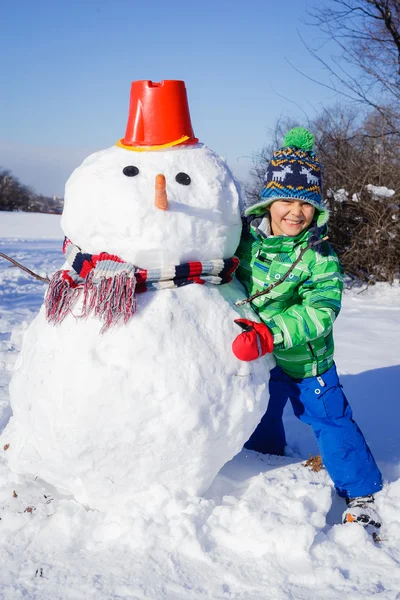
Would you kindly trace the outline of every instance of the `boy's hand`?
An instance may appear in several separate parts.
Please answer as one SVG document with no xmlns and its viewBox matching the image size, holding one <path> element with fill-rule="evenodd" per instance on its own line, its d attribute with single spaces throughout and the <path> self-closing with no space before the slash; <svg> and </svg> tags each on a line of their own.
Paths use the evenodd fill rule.
<svg viewBox="0 0 400 600">
<path fill-rule="evenodd" d="M 265 324 L 256 322 L 246 319 L 238 319 L 233 322 L 238 324 L 244 331 L 236 337 L 232 344 L 232 351 L 237 358 L 243 361 L 251 361 L 273 351 L 273 336 L 270 330 Z"/>
</svg>

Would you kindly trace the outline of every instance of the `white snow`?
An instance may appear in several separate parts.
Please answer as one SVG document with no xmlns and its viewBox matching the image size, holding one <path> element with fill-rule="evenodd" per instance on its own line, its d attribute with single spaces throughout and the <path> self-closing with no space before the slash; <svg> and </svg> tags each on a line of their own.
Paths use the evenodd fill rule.
<svg viewBox="0 0 400 600">
<path fill-rule="evenodd" d="M 64 496 L 46 483 L 28 476 L 17 476 L 7 467 L 6 454 L 12 449 L 2 450 L 0 477 L 0 558 L 1 562 L 0 597 L 6 600 L 20 598 L 47 600 L 93 598 L 97 600 L 191 599 L 236 600 L 313 600 L 346 598 L 353 600 L 377 597 L 381 600 L 394 600 L 400 596 L 400 454 L 398 437 L 400 368 L 398 357 L 400 330 L 400 286 L 377 285 L 366 290 L 354 289 L 345 294 L 343 310 L 335 325 L 336 358 L 341 379 L 358 421 L 384 474 L 386 487 L 377 496 L 377 506 L 384 521 L 381 543 L 376 544 L 361 527 L 339 524 L 344 502 L 335 495 L 326 472 L 314 473 L 303 466 L 303 461 L 316 447 L 312 432 L 286 411 L 285 420 L 289 446 L 295 451 L 285 457 L 262 456 L 244 450 L 223 468 L 207 492 L 201 496 L 169 498 L 150 518 L 136 504 L 129 515 L 89 510 L 69 496 Z M 46 286 L 0 259 L 0 424 L 4 427 L 10 414 L 7 386 L 21 345 L 22 334 L 40 307 Z M 0 240 L 1 251 L 14 257 L 36 271 L 51 273 L 63 263 L 59 241 L 34 241 Z"/>
<path fill-rule="evenodd" d="M 376 186 L 372 184 L 368 184 L 364 187 L 370 194 L 373 200 L 381 200 L 387 198 L 391 198 L 395 194 L 395 190 L 390 189 L 385 186 Z M 349 193 L 343 188 L 336 190 L 330 189 L 327 190 L 327 198 L 332 198 L 333 197 L 336 202 L 342 203 L 347 201 L 349 197 Z M 352 197 L 352 201 L 356 202 L 360 201 L 360 193 L 353 193 Z"/>
<path fill-rule="evenodd" d="M 377 200 L 386 198 L 390 198 L 395 194 L 395 190 L 390 189 L 385 186 L 377 186 L 370 184 L 368 184 L 365 186 L 367 190 L 371 195 L 373 199 Z"/>
<path fill-rule="evenodd" d="M 35 213 L 13 212 L 8 212 L 0 211 L 0 239 L 10 239 L 14 238 L 27 240 L 48 239 L 56 239 L 63 238 L 63 234 L 60 224 L 60 215 Z"/>
<path fill-rule="evenodd" d="M 329 198 L 333 197 L 335 201 L 341 203 L 347 201 L 348 199 L 349 194 L 348 193 L 344 188 L 341 188 L 337 190 L 329 189 L 327 191 L 327 197 Z"/>
</svg>

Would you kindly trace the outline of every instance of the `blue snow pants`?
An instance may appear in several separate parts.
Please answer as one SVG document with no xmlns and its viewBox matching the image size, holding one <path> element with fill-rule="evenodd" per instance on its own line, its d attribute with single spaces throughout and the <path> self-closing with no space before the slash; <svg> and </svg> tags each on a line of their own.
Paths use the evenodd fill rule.
<svg viewBox="0 0 400 600">
<path fill-rule="evenodd" d="M 249 440 L 245 443 L 245 448 L 263 453 L 282 455 L 286 441 L 282 418 L 283 411 L 288 399 L 290 399 L 295 415 L 302 421 L 312 426 L 317 439 L 323 463 L 333 482 L 339 495 L 343 497 L 356 497 L 375 493 L 382 488 L 382 477 L 363 435 L 352 417 L 352 411 L 340 384 L 335 365 L 321 376 L 298 379 L 291 378 L 278 366 L 271 371 L 269 384 L 270 400 L 267 411 Z"/>
</svg>

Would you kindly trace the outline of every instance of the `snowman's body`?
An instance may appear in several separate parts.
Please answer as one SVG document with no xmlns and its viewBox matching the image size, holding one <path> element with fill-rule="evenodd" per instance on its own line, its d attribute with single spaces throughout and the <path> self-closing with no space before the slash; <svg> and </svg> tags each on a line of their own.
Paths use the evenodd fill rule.
<svg viewBox="0 0 400 600">
<path fill-rule="evenodd" d="M 240 316 L 254 317 L 249 309 L 236 309 L 234 300 L 245 297 L 243 287 L 235 280 L 225 285 L 192 285 L 137 295 L 137 311 L 127 324 L 119 324 L 100 335 L 102 322 L 95 316 L 80 320 L 81 299 L 60 325 L 47 324 L 44 306 L 26 333 L 10 388 L 13 416 L 2 437 L 10 445 L 7 454 L 11 467 L 17 472 L 42 478 L 93 508 L 127 510 L 132 502 L 150 502 L 161 490 L 199 494 L 206 490 L 222 465 L 238 453 L 266 410 L 268 399 L 268 375 L 273 359 L 266 357 L 252 363 L 240 363 L 231 352 L 231 342 L 240 331 L 232 321 Z M 116 147 L 90 156 L 72 175 L 67 185 L 62 226 L 67 236 L 86 253 L 105 251 L 143 268 L 233 256 L 240 236 L 239 198 L 233 178 L 225 164 L 207 147 L 199 144 L 193 147 L 138 153 Z M 162 211 L 154 206 L 154 177 L 161 172 L 167 181 L 168 210 Z M 130 178 L 123 173 L 125 166 L 135 166 L 138 174 Z M 183 185 L 176 181 L 176 175 L 183 172 L 191 178 Z"/>
</svg>

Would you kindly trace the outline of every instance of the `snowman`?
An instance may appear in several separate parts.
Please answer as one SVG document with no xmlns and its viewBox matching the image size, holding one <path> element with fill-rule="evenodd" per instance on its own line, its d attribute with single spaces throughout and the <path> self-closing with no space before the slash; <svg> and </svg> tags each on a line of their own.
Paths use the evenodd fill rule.
<svg viewBox="0 0 400 600">
<path fill-rule="evenodd" d="M 126 135 L 115 146 L 89 156 L 67 181 L 61 224 L 66 237 L 63 249 L 67 263 L 52 277 L 42 309 L 26 332 L 10 387 L 12 417 L 1 438 L 8 444 L 7 458 L 14 472 L 43 480 L 89 507 L 101 510 L 129 511 L 135 503 L 154 507 L 159 499 L 183 493 L 190 496 L 204 494 L 221 467 L 240 451 L 267 408 L 269 371 L 274 363 L 269 355 L 251 363 L 239 362 L 231 352 L 231 343 L 238 332 L 233 320 L 241 317 L 255 319 L 251 309 L 234 307 L 235 301 L 244 297 L 244 289 L 233 277 L 241 228 L 239 194 L 234 178 L 223 160 L 194 137 L 184 81 L 133 81 Z"/>
</svg>

